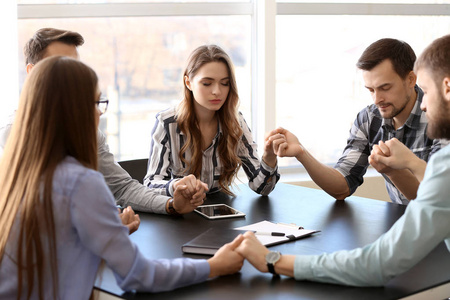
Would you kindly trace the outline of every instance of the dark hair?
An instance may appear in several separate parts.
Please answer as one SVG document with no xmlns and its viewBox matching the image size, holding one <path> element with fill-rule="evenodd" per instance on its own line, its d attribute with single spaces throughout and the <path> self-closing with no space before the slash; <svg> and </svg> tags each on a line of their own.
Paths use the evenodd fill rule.
<svg viewBox="0 0 450 300">
<path fill-rule="evenodd" d="M 42 28 L 37 31 L 32 38 L 28 41 L 24 47 L 25 64 L 35 64 L 41 60 L 44 56 L 45 50 L 51 43 L 56 41 L 64 43 L 68 45 L 73 45 L 76 47 L 80 46 L 84 44 L 84 39 L 79 33 L 71 31 L 52 28 Z"/>
<path fill-rule="evenodd" d="M 416 62 L 415 67 L 415 71 L 418 71 L 420 69 L 427 69 L 432 76 L 435 82 L 441 81 L 445 77 L 450 75 L 450 35 L 446 35 L 433 41 L 421 54 Z"/>
<path fill-rule="evenodd" d="M 413 69 L 416 56 L 410 45 L 403 41 L 389 38 L 384 38 L 373 43 L 363 52 L 356 65 L 360 70 L 370 71 L 384 60 L 389 59 L 393 66 L 394 70 L 401 78 L 405 78 Z"/>
</svg>

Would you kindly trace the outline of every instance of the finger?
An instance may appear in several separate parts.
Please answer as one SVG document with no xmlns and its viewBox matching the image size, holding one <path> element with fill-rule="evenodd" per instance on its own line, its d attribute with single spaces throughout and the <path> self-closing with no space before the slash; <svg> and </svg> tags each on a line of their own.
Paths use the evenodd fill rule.
<svg viewBox="0 0 450 300">
<path fill-rule="evenodd" d="M 186 182 L 186 186 L 187 186 L 190 193 L 193 194 L 195 192 L 196 188 L 196 182 L 197 180 L 195 176 L 193 175 L 189 175 Z"/>
<path fill-rule="evenodd" d="M 274 140 L 272 143 L 273 151 L 276 152 L 277 152 L 277 151 L 280 146 L 280 145 L 285 144 L 287 145 L 285 138 L 279 138 L 281 139 Z"/>
<path fill-rule="evenodd" d="M 382 151 L 385 156 L 390 156 L 390 150 L 388 146 L 382 141 L 379 142 L 379 147 L 381 151 Z"/>
<path fill-rule="evenodd" d="M 207 184 L 202 182 L 201 183 L 202 188 L 203 186 L 204 192 L 207 192 L 209 189 Z"/>
<path fill-rule="evenodd" d="M 191 199 L 192 198 L 192 194 L 186 189 L 186 190 L 182 192 L 182 196 L 187 199 Z"/>
<path fill-rule="evenodd" d="M 276 133 L 278 134 L 275 134 L 271 136 L 270 136 L 268 140 L 272 142 L 276 141 L 277 140 L 281 140 L 285 139 L 285 138 L 284 134 L 280 133 Z"/>
<path fill-rule="evenodd" d="M 384 156 L 379 156 L 377 160 L 378 165 L 379 164 L 384 164 L 382 165 L 388 166 L 389 162 L 389 158 Z"/>
<path fill-rule="evenodd" d="M 231 250 L 235 250 L 242 242 L 244 240 L 244 236 L 241 234 L 239 234 L 233 241 L 227 244 L 228 246 Z"/>
<path fill-rule="evenodd" d="M 276 155 L 280 157 L 284 157 L 286 154 L 287 149 L 288 147 L 288 143 L 286 142 L 279 144 L 275 152 Z"/>
<path fill-rule="evenodd" d="M 383 153 L 378 145 L 374 145 L 372 150 L 372 154 L 383 155 Z"/>
<path fill-rule="evenodd" d="M 266 140 L 272 136 L 276 134 L 278 134 L 280 129 L 278 128 L 276 129 L 275 129 L 271 131 L 267 134 L 266 135 Z"/>
<path fill-rule="evenodd" d="M 203 201 L 206 196 L 206 194 L 204 193 L 202 189 L 200 189 L 200 190 L 196 192 L 196 193 L 192 195 L 192 201 L 196 202 L 197 201 Z"/>
</svg>

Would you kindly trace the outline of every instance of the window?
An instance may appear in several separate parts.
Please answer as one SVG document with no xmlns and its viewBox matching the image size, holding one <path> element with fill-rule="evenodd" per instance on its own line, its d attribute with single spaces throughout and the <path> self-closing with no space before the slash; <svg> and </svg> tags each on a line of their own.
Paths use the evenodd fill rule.
<svg viewBox="0 0 450 300">
<path fill-rule="evenodd" d="M 155 113 L 180 101 L 181 77 L 188 54 L 197 46 L 207 43 L 217 43 L 229 53 L 236 66 L 238 86 L 241 99 L 241 110 L 251 126 L 262 153 L 263 133 L 278 126 L 286 127 L 295 133 L 303 144 L 322 162 L 333 166 L 343 150 L 351 124 L 360 110 L 372 102 L 355 64 L 364 49 L 378 38 L 389 37 L 401 39 L 409 43 L 418 54 L 434 39 L 450 32 L 450 0 L 412 0 L 408 1 L 392 0 L 375 1 L 363 0 L 349 2 L 344 0 L 332 1 L 309 0 L 285 1 L 190 1 L 100 0 L 96 1 L 74 0 L 19 0 L 19 49 L 34 31 L 45 26 L 65 28 L 79 31 L 86 39 L 86 44 L 80 48 L 81 59 L 92 66 L 99 73 L 102 89 L 113 101 L 102 126 L 108 134 L 108 142 L 117 159 L 147 157 Z M 278 164 L 286 170 L 301 171 L 301 165 L 294 159 L 281 159 Z M 18 66 L 21 73 L 20 83 L 24 80 L 24 66 L 22 61 Z"/>
<path fill-rule="evenodd" d="M 109 145 L 117 160 L 148 157 L 150 146 L 151 131 L 155 122 L 155 117 L 158 112 L 177 104 L 182 99 L 183 73 L 190 52 L 200 45 L 207 44 L 218 44 L 229 54 L 235 66 L 239 93 L 241 100 L 240 109 L 250 124 L 251 120 L 250 104 L 251 100 L 251 17 L 245 15 L 207 16 L 181 16 L 74 18 L 52 18 L 24 19 L 19 21 L 19 44 L 20 49 L 36 31 L 44 26 L 78 31 L 85 39 L 85 44 L 79 48 L 81 60 L 91 66 L 98 73 L 101 92 L 111 100 L 107 114 L 102 117 L 100 127 L 107 135 Z M 26 75 L 24 59 L 21 54 L 19 63 L 20 81 L 22 85 Z"/>
<path fill-rule="evenodd" d="M 346 144 L 349 130 L 359 111 L 373 103 L 369 93 L 365 88 L 361 73 L 355 66 L 358 59 L 367 46 L 378 39 L 387 37 L 401 39 L 411 45 L 417 56 L 434 39 L 450 32 L 450 21 L 448 16 L 388 16 L 296 15 L 282 15 L 277 17 L 277 55 L 276 90 L 277 108 L 276 119 L 277 125 L 290 129 L 296 134 L 300 141 L 321 162 L 332 165 L 338 160 Z M 282 34 L 295 28 L 296 35 Z"/>
</svg>

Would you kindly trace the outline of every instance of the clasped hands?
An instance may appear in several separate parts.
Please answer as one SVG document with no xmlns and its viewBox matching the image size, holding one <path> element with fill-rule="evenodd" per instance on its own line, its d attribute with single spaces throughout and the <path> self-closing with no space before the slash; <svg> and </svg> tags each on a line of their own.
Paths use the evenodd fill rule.
<svg viewBox="0 0 450 300">
<path fill-rule="evenodd" d="M 180 214 L 183 214 L 191 212 L 198 206 L 203 204 L 206 197 L 206 193 L 208 190 L 207 184 L 196 178 L 194 175 L 191 174 L 180 179 L 173 183 L 173 188 L 174 192 L 173 199 L 173 206 L 176 212 Z"/>
<path fill-rule="evenodd" d="M 244 234 L 240 234 L 231 242 L 221 247 L 212 258 L 207 261 L 210 265 L 210 278 L 217 276 L 232 274 L 238 272 L 241 268 L 245 259 L 247 259 L 255 268 L 261 272 L 269 272 L 265 258 L 269 250 L 258 240 L 253 232 L 249 231 Z M 293 276 L 293 272 L 287 271 L 285 275 Z"/>
<path fill-rule="evenodd" d="M 412 151 L 396 138 L 393 138 L 385 142 L 381 141 L 376 145 L 374 145 L 369 158 L 369 163 L 379 172 L 388 175 L 394 170 L 399 170 L 406 169 L 412 172 L 420 182 L 423 178 L 423 174 L 426 166 L 426 162 L 417 157 Z"/>
</svg>

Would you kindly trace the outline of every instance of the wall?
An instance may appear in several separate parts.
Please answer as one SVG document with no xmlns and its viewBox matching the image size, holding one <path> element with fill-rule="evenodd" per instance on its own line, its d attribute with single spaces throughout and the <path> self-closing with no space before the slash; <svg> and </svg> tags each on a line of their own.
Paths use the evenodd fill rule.
<svg viewBox="0 0 450 300">
<path fill-rule="evenodd" d="M 385 186 L 384 179 L 382 176 L 364 176 L 364 182 L 356 191 L 353 195 L 357 196 L 379 200 L 391 202 Z M 313 188 L 320 189 L 313 181 L 309 180 L 302 181 L 291 181 L 293 182 L 286 181 L 286 183 L 307 187 Z"/>
</svg>

